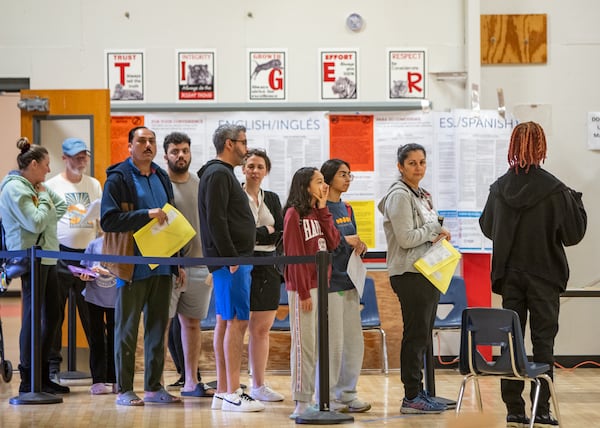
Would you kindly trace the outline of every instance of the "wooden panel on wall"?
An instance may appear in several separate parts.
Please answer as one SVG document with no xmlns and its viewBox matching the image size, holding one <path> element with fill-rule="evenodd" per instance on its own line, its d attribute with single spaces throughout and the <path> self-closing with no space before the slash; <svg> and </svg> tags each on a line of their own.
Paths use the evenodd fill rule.
<svg viewBox="0 0 600 428">
<path fill-rule="evenodd" d="M 525 14 L 523 15 L 481 15 L 480 21 L 481 33 L 481 64 L 545 64 L 547 60 L 547 14 Z"/>
</svg>

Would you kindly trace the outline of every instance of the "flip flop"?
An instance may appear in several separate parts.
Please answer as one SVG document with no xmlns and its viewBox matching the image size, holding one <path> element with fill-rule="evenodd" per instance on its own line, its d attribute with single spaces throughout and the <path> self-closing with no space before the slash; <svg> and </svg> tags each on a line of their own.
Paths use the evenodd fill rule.
<svg viewBox="0 0 600 428">
<path fill-rule="evenodd" d="M 196 385 L 195 390 L 189 391 L 180 391 L 181 396 L 188 397 L 205 397 L 212 398 L 214 394 L 214 390 L 201 382 Z"/>
<path fill-rule="evenodd" d="M 168 393 L 164 388 L 162 388 L 155 392 L 146 392 L 144 398 L 144 402 L 147 403 L 168 404 L 181 403 L 181 399 Z"/>
<path fill-rule="evenodd" d="M 140 398 L 132 391 L 128 391 L 118 395 L 116 401 L 116 405 L 129 406 L 144 406 L 144 401 Z"/>
</svg>

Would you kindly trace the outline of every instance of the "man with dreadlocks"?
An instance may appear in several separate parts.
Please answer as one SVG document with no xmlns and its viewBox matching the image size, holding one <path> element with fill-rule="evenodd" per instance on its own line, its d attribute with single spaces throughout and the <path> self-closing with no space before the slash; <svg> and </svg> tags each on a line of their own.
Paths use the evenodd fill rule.
<svg viewBox="0 0 600 428">
<path fill-rule="evenodd" d="M 546 158 L 546 140 L 542 126 L 533 122 L 526 122 L 516 126 L 512 133 L 508 154 L 509 170 L 491 185 L 489 196 L 479 221 L 483 234 L 493 241 L 492 273 L 492 292 L 502 295 L 502 307 L 518 312 L 523 332 L 529 312 L 534 361 L 548 364 L 550 368 L 548 375 L 552 377 L 554 339 L 558 331 L 559 294 L 565 290 L 570 271 L 563 246 L 575 245 L 583 238 L 587 223 L 587 217 L 582 201 L 582 194 L 574 191 L 540 166 Z M 522 395 L 525 382 L 501 380 L 502 397 L 508 410 L 507 427 L 519 427 L 529 424 Z M 549 389 L 546 382 L 542 382 L 535 422 L 536 427 L 558 426 L 558 422 L 551 416 L 549 406 Z"/>
</svg>

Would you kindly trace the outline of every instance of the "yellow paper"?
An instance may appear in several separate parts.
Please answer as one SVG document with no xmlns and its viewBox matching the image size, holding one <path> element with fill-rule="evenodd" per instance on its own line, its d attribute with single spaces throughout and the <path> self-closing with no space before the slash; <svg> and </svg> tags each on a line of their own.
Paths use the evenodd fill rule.
<svg viewBox="0 0 600 428">
<path fill-rule="evenodd" d="M 141 254 L 146 257 L 170 257 L 181 249 L 195 236 L 196 232 L 184 216 L 174 207 L 167 203 L 162 209 L 167 215 L 167 222 L 160 225 L 157 219 L 153 219 L 137 231 L 133 235 Z M 157 268 L 158 264 L 149 264 L 151 269 Z"/>
<path fill-rule="evenodd" d="M 435 244 L 429 249 L 426 254 L 414 263 L 415 268 L 421 273 L 437 288 L 445 295 L 453 275 L 460 259 L 461 255 L 445 238 L 439 242 Z"/>
</svg>

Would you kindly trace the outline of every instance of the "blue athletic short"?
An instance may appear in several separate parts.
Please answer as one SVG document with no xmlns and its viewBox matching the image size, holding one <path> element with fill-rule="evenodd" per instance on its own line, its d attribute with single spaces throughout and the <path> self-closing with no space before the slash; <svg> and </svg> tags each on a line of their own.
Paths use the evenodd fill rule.
<svg viewBox="0 0 600 428">
<path fill-rule="evenodd" d="M 215 300 L 216 312 L 224 320 L 231 320 L 235 318 L 239 320 L 249 320 L 250 308 L 250 299 L 251 277 L 252 265 L 240 265 L 235 273 L 231 274 L 227 265 L 213 272 L 213 286 L 215 294 Z"/>
</svg>

